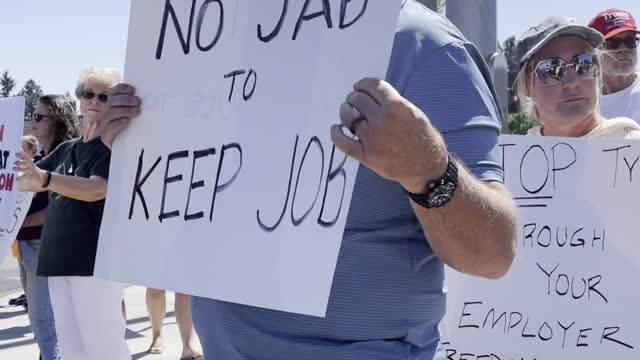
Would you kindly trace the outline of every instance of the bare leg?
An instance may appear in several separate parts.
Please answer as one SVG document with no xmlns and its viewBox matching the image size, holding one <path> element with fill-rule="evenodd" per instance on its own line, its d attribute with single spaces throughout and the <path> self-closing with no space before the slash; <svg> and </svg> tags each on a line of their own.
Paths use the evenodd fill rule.
<svg viewBox="0 0 640 360">
<path fill-rule="evenodd" d="M 162 325 L 165 317 L 166 309 L 166 304 L 165 291 L 155 289 L 147 288 L 146 295 L 146 303 L 152 328 L 152 342 L 148 352 L 153 353 L 163 353 L 162 330 Z"/>
<path fill-rule="evenodd" d="M 182 358 L 194 358 L 201 353 L 197 349 L 195 332 L 193 326 L 190 309 L 189 298 L 186 294 L 175 293 L 175 310 L 176 320 L 179 327 L 183 345 Z"/>
</svg>

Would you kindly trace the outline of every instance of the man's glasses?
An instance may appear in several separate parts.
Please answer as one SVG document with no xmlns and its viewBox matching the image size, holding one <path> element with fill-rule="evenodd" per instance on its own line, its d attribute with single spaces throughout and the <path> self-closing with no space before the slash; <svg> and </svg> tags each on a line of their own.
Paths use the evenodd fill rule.
<svg viewBox="0 0 640 360">
<path fill-rule="evenodd" d="M 48 118 L 49 118 L 49 115 L 45 115 L 37 113 L 33 113 L 32 116 L 32 120 L 36 122 L 37 123 L 41 122 L 43 119 Z"/>
<path fill-rule="evenodd" d="M 98 100 L 103 103 L 107 103 L 108 99 L 108 95 L 104 94 L 100 94 L 96 95 L 93 91 L 89 90 L 83 90 L 81 94 L 82 98 L 87 99 L 85 100 L 90 100 L 97 96 Z"/>
<path fill-rule="evenodd" d="M 637 48 L 640 44 L 640 37 L 627 37 L 625 38 L 615 38 L 609 39 L 604 42 L 603 47 L 606 50 L 617 50 L 623 43 L 627 49 L 633 49 Z"/>
<path fill-rule="evenodd" d="M 567 74 L 569 68 L 573 68 L 579 78 L 585 80 L 594 79 L 598 74 L 599 67 L 598 64 L 598 57 L 592 53 L 587 53 L 576 56 L 570 63 L 566 63 L 563 59 L 548 59 L 540 61 L 535 67 L 534 70 L 535 75 L 539 83 L 544 86 L 558 85 Z"/>
</svg>

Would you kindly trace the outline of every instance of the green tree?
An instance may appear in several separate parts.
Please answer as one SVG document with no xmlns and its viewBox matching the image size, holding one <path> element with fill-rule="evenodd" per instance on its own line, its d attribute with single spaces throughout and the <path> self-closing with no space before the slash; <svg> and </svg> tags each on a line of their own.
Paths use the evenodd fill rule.
<svg viewBox="0 0 640 360">
<path fill-rule="evenodd" d="M 519 110 L 519 104 L 517 100 L 517 95 L 515 89 L 515 81 L 518 74 L 519 62 L 517 51 L 517 45 L 515 36 L 510 36 L 502 45 L 502 49 L 507 61 L 508 69 L 508 82 L 509 86 L 508 93 L 508 109 L 509 113 L 518 112 Z"/>
<path fill-rule="evenodd" d="M 42 88 L 37 84 L 34 80 L 30 79 L 25 84 L 22 89 L 17 95 L 25 97 L 25 119 L 26 121 L 30 120 L 34 112 L 39 99 L 43 94 Z"/>
<path fill-rule="evenodd" d="M 16 81 L 9 75 L 8 71 L 4 71 L 0 76 L 0 97 L 9 97 L 11 94 L 16 85 Z"/>
<path fill-rule="evenodd" d="M 537 124 L 536 120 L 532 118 L 526 114 L 522 112 L 515 113 L 511 113 L 508 117 L 508 124 L 509 132 L 513 134 L 525 135 L 529 129 L 533 127 Z"/>
</svg>

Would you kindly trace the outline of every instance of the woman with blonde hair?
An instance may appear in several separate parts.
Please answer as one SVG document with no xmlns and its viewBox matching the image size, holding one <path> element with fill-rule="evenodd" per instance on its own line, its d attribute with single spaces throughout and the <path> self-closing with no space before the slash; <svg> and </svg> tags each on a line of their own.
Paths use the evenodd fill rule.
<svg viewBox="0 0 640 360">
<path fill-rule="evenodd" d="M 600 113 L 599 105 L 602 89 L 602 79 L 601 62 L 598 48 L 605 39 L 600 33 L 590 28 L 578 25 L 573 20 L 563 17 L 549 17 L 531 28 L 522 35 L 517 45 L 517 50 L 521 60 L 519 73 L 516 81 L 518 96 L 524 109 L 539 121 L 540 125 L 531 129 L 527 135 L 570 137 L 601 138 L 623 138 L 640 139 L 640 126 L 633 120 L 626 118 L 605 119 Z"/>
<path fill-rule="evenodd" d="M 49 286 L 61 355 L 66 360 L 86 359 L 99 360 L 127 360 L 131 358 L 125 339 L 126 324 L 121 313 L 124 285 L 92 277 L 93 273 L 109 173 L 110 151 L 102 142 L 95 130 L 101 113 L 105 110 L 111 88 L 122 79 L 116 70 L 93 67 L 82 73 L 76 90 L 80 100 L 80 111 L 83 117 L 82 137 L 62 143 L 46 157 L 35 164 L 27 155 L 22 153 L 18 155 L 17 169 L 20 173 L 17 187 L 22 191 L 51 191 L 51 196 L 46 211 L 38 269 L 38 275 L 49 277 Z"/>
</svg>

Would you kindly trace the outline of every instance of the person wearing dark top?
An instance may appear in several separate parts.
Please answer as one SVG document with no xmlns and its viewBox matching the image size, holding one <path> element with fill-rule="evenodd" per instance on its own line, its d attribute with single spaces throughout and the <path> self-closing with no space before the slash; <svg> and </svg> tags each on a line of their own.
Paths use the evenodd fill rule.
<svg viewBox="0 0 640 360">
<path fill-rule="evenodd" d="M 20 173 L 18 180 L 18 189 L 22 191 L 50 191 L 50 196 L 45 216 L 37 275 L 49 277 L 49 286 L 61 355 L 64 360 L 122 360 L 131 358 L 125 339 L 126 323 L 121 313 L 124 285 L 93 277 L 98 240 L 106 194 L 111 152 L 95 134 L 95 125 L 101 113 L 105 108 L 111 87 L 119 81 L 120 77 L 114 70 L 99 68 L 90 68 L 82 74 L 76 92 L 80 100 L 80 109 L 83 116 L 83 136 L 60 144 L 54 151 L 36 163 L 24 154 L 18 154 L 17 169 Z"/>
<path fill-rule="evenodd" d="M 36 193 L 17 237 L 20 259 L 21 277 L 23 281 L 29 310 L 28 315 L 32 331 L 38 344 L 42 360 L 60 359 L 58 340 L 50 297 L 48 278 L 38 275 L 38 261 L 42 246 L 42 231 L 45 220 L 45 210 L 48 204 L 48 191 Z M 74 101 L 66 96 L 48 95 L 40 98 L 32 117 L 31 124 L 32 138 L 25 137 L 29 158 L 37 152 L 38 142 L 42 147 L 42 151 L 34 157 L 32 161 L 37 161 L 49 154 L 55 149 L 58 144 L 79 136 L 75 124 L 76 119 Z"/>
<path fill-rule="evenodd" d="M 16 236 L 11 248 L 13 257 L 18 261 L 19 267 L 19 274 L 21 285 L 23 290 L 23 294 L 15 298 L 10 299 L 8 302 L 10 306 L 23 306 L 26 312 L 28 309 L 28 305 L 26 299 L 27 276 L 25 267 L 23 265 L 20 261 L 19 249 Z M 38 152 L 38 148 L 39 146 L 37 138 L 32 135 L 26 135 L 22 137 L 22 151 L 28 153 L 34 158 Z M 28 211 L 26 216 L 31 215 Z M 34 159 L 35 161 L 39 159 Z"/>
</svg>

